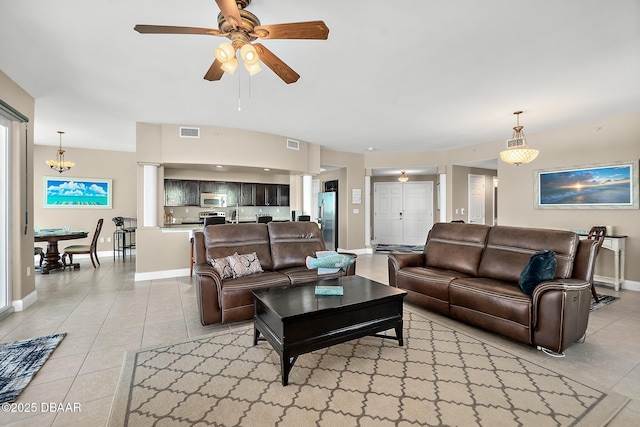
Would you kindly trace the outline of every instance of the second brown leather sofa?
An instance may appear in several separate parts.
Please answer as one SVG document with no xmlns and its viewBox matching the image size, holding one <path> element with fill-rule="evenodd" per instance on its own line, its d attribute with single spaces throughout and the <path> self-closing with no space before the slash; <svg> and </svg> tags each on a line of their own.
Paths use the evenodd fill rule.
<svg viewBox="0 0 640 427">
<path fill-rule="evenodd" d="M 388 259 L 389 285 L 408 290 L 406 300 L 439 313 L 506 336 L 519 341 L 560 353 L 586 333 L 591 296 L 590 288 L 597 248 L 597 244 L 590 240 L 580 241 L 578 235 L 570 231 L 454 223 L 436 223 L 429 232 L 423 254 L 391 254 Z M 557 264 L 555 278 L 538 285 L 530 296 L 524 293 L 518 283 L 522 271 L 533 253 L 545 249 L 556 252 Z"/>
</svg>

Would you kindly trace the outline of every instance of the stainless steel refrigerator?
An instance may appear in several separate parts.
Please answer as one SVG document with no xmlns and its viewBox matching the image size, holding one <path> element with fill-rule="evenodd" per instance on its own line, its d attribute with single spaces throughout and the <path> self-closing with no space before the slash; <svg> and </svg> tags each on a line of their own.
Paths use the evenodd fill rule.
<svg viewBox="0 0 640 427">
<path fill-rule="evenodd" d="M 338 223 L 337 196 L 337 192 L 323 192 L 318 194 L 318 222 L 322 231 L 323 236 L 327 250 L 337 250 L 338 244 Z"/>
</svg>

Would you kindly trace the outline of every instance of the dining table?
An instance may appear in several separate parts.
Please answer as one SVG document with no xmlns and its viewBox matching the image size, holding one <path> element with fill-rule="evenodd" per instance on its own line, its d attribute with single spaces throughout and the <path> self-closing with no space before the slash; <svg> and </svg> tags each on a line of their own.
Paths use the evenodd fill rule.
<svg viewBox="0 0 640 427">
<path fill-rule="evenodd" d="M 59 241 L 79 239 L 88 237 L 88 232 L 81 230 L 51 229 L 41 229 L 33 234 L 35 242 L 47 242 L 47 248 L 41 270 L 41 274 L 49 274 L 50 270 L 60 269 L 65 267 L 60 255 L 58 245 Z"/>
</svg>

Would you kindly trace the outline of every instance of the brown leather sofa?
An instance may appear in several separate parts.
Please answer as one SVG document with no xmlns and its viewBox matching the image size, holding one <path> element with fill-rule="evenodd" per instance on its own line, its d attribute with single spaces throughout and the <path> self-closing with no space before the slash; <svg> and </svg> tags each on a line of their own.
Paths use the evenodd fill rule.
<svg viewBox="0 0 640 427">
<path fill-rule="evenodd" d="M 327 250 L 321 231 L 315 222 L 270 222 L 266 224 L 257 223 L 216 225 L 205 227 L 205 231 L 194 233 L 194 270 L 196 277 L 196 292 L 201 323 L 205 325 L 238 321 L 252 318 L 254 313 L 252 290 L 264 288 L 312 282 L 318 280 L 317 270 L 306 268 L 306 256 L 316 256 L 316 252 Z M 263 272 L 240 277 L 223 279 L 209 261 L 235 254 L 250 254 L 255 251 Z M 355 262 L 347 270 L 319 276 L 323 279 L 355 274 Z"/>
<path fill-rule="evenodd" d="M 591 295 L 590 289 L 598 243 L 590 240 L 580 240 L 577 234 L 569 231 L 454 223 L 437 223 L 430 229 L 423 254 L 390 254 L 388 261 L 389 284 L 408 291 L 406 300 L 449 317 L 495 332 L 525 343 L 559 353 L 584 336 L 587 327 Z M 555 279 L 538 284 L 530 296 L 523 292 L 518 283 L 521 272 L 534 252 L 546 249 L 556 252 L 557 266 Z"/>
</svg>

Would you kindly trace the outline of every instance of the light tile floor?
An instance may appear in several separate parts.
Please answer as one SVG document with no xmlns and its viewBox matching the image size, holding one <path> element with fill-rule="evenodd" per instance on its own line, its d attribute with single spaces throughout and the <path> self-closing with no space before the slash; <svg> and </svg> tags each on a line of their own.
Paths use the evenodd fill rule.
<svg viewBox="0 0 640 427">
<path fill-rule="evenodd" d="M 105 256 L 100 267 L 94 270 L 87 259 L 81 259 L 81 269 L 76 271 L 57 271 L 47 275 L 36 274 L 38 301 L 25 311 L 12 314 L 0 322 L 0 341 L 5 342 L 61 332 L 68 334 L 16 402 L 35 403 L 40 410 L 43 403 L 80 403 L 82 412 L 68 413 L 42 412 L 0 414 L 0 424 L 10 426 L 106 426 L 125 351 L 158 345 L 210 333 L 229 325 L 203 326 L 199 324 L 194 286 L 195 280 L 188 277 L 138 282 L 134 282 L 135 262 L 113 261 Z M 586 343 L 571 345 L 563 359 L 552 358 L 529 347 L 474 328 L 465 328 L 470 334 L 568 374 L 577 381 L 581 379 L 632 398 L 630 402 L 609 425 L 615 427 L 638 425 L 640 415 L 640 292 L 620 291 L 621 300 L 591 313 Z M 383 255 L 358 255 L 357 274 L 388 284 L 387 257 Z M 432 319 L 445 323 L 452 321 L 425 311 Z M 611 288 L 600 287 L 598 292 L 616 294 Z"/>
</svg>

